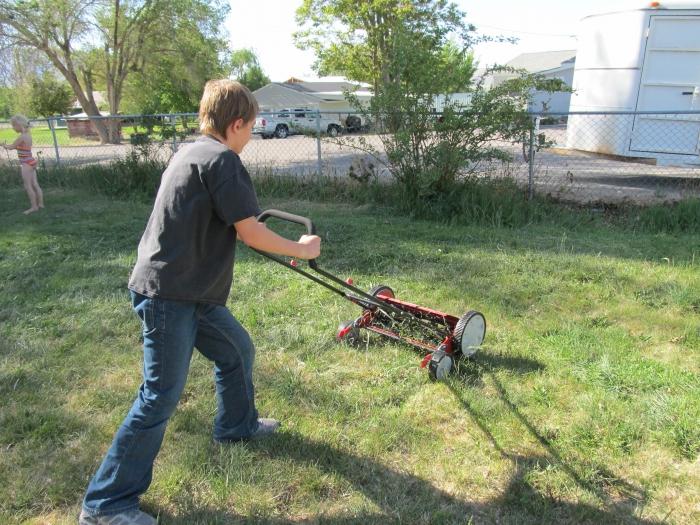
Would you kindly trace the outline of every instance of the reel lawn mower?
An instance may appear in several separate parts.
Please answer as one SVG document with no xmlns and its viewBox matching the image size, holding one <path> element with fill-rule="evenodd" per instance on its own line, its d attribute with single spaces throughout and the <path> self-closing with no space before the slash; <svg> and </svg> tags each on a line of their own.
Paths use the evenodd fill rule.
<svg viewBox="0 0 700 525">
<path fill-rule="evenodd" d="M 261 254 L 323 286 L 362 308 L 362 314 L 355 319 L 341 323 L 336 336 L 337 340 L 358 346 L 361 342 L 361 328 L 396 341 L 402 341 L 425 353 L 420 367 L 427 368 L 431 379 L 440 380 L 448 376 L 458 358 L 469 358 L 476 353 L 485 336 L 486 324 L 483 314 L 472 310 L 459 317 L 397 299 L 392 289 L 384 285 L 376 286 L 367 293 L 355 287 L 351 279 L 343 280 L 321 269 L 315 259 L 309 260 L 308 265 L 317 275 L 301 269 L 294 260 L 289 262 L 273 254 L 257 250 Z M 272 217 L 305 226 L 309 235 L 315 235 L 315 227 L 310 219 L 277 210 L 271 209 L 263 212 L 256 218 L 261 223 Z"/>
</svg>

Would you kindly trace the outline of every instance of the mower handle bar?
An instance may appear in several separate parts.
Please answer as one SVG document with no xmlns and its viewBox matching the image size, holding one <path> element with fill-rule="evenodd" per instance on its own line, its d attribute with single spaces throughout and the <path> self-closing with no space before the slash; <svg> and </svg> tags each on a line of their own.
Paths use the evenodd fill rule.
<svg viewBox="0 0 700 525">
<path fill-rule="evenodd" d="M 311 219 L 301 216 L 274 209 L 269 209 L 264 211 L 257 217 L 257 221 L 263 223 L 269 218 L 272 217 L 305 226 L 308 235 L 315 235 L 316 231 L 315 226 L 311 220 Z M 317 269 L 317 264 L 315 259 L 309 259 L 308 262 L 309 266 L 313 269 Z"/>
<path fill-rule="evenodd" d="M 402 318 L 415 318 L 421 325 L 426 326 L 425 321 L 363 291 L 318 267 L 315 259 L 309 259 L 308 263 L 310 268 L 327 279 L 358 294 L 356 298 L 364 304 L 373 305 L 391 311 Z M 257 221 L 263 223 L 269 218 L 273 217 L 302 225 L 306 227 L 308 235 L 315 235 L 315 226 L 309 218 L 274 209 L 268 209 L 258 215 Z M 334 292 L 354 302 L 353 297 L 312 274 L 308 273 L 276 256 L 266 252 L 254 249 L 259 253 L 299 273 Z"/>
</svg>

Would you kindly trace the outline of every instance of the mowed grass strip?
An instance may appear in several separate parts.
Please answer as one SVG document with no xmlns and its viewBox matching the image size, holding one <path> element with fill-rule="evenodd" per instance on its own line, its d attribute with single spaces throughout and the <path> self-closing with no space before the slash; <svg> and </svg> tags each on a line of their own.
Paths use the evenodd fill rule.
<svg viewBox="0 0 700 525">
<path fill-rule="evenodd" d="M 335 342 L 337 323 L 358 316 L 359 308 L 240 245 L 229 307 L 250 331 L 257 346 L 256 380 L 259 411 L 283 421 L 282 432 L 266 441 L 222 447 L 211 444 L 211 427 L 215 409 L 211 364 L 198 355 L 193 359 L 189 382 L 166 436 L 143 507 L 167 524 L 293 523 L 667 523 L 688 524 L 700 522 L 700 235 L 644 235 L 600 225 L 570 229 L 547 223 L 517 230 L 448 225 L 388 216 L 386 210 L 262 197 L 264 205 L 312 217 L 324 241 L 321 266 L 365 289 L 378 284 L 391 285 L 399 298 L 459 315 L 472 308 L 484 312 L 489 327 L 484 347 L 473 361 L 463 363 L 448 381 L 434 384 L 418 366 L 421 356 L 408 347 L 370 337 L 359 350 Z M 17 180 L 0 193 L 0 275 L 0 523 L 75 523 L 83 491 L 130 405 L 140 381 L 139 323 L 130 308 L 125 286 L 151 206 L 64 188 L 49 187 L 45 211 L 24 217 L 25 196 Z M 302 233 L 297 227 L 270 221 L 271 226 L 290 236 Z"/>
</svg>

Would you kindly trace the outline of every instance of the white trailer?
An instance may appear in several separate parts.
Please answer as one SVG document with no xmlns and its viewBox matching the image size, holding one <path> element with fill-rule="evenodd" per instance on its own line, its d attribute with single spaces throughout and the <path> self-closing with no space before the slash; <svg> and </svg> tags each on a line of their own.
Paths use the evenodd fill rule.
<svg viewBox="0 0 700 525">
<path fill-rule="evenodd" d="M 681 3 L 652 2 L 647 8 L 589 16 L 582 20 L 573 83 L 570 112 L 612 112 L 677 111 L 700 110 L 700 3 Z M 697 162 L 700 144 L 700 114 L 667 114 L 659 115 L 571 115 L 567 127 L 567 148 L 632 157 L 648 157 L 671 162 Z"/>
</svg>

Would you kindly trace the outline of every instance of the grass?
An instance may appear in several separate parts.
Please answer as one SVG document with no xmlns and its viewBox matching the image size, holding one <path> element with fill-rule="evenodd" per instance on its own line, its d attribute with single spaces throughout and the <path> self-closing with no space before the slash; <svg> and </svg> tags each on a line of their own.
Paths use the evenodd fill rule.
<svg viewBox="0 0 700 525">
<path fill-rule="evenodd" d="M 31 130 L 33 147 L 45 146 L 54 146 L 52 131 L 46 126 L 32 126 Z M 95 144 L 94 140 L 89 140 L 78 138 L 70 138 L 67 129 L 56 129 L 55 132 L 57 142 L 59 146 L 64 146 L 88 144 Z M 18 134 L 11 128 L 0 129 L 0 142 L 13 143 L 17 138 Z"/>
<path fill-rule="evenodd" d="M 263 183 L 263 204 L 312 217 L 325 241 L 320 265 L 366 289 L 377 284 L 389 284 L 400 298 L 460 315 L 471 307 L 485 312 L 489 328 L 483 350 L 445 383 L 431 383 L 412 349 L 373 338 L 358 350 L 334 342 L 337 323 L 360 314 L 358 308 L 241 246 L 229 306 L 251 333 L 259 351 L 255 369 L 260 413 L 283 420 L 283 432 L 266 441 L 220 448 L 211 444 L 210 431 L 215 408 L 210 363 L 195 356 L 185 394 L 170 424 L 143 507 L 166 524 L 295 523 L 353 524 L 576 523 L 698 523 L 700 510 L 700 233 L 650 233 L 620 225 L 582 221 L 575 227 L 561 226 L 553 219 L 519 228 L 442 224 L 399 217 L 373 205 L 322 203 L 270 194 Z M 74 524 L 83 492 L 132 400 L 140 378 L 139 324 L 129 307 L 125 286 L 151 205 L 142 200 L 117 200 L 89 190 L 49 184 L 46 189 L 47 210 L 24 217 L 25 196 L 16 177 L 5 179 L 0 201 L 0 396 L 0 523 Z M 298 228 L 279 225 L 279 230 L 294 236 Z"/>
<path fill-rule="evenodd" d="M 32 141 L 34 147 L 54 147 L 54 142 L 53 135 L 48 126 L 41 126 L 34 124 L 31 128 Z M 58 146 L 75 146 L 82 145 L 99 144 L 99 140 L 95 139 L 89 139 L 78 137 L 69 137 L 67 128 L 60 128 L 55 130 L 56 139 Z M 137 127 L 123 125 L 122 132 L 123 143 L 128 144 L 130 136 L 135 133 L 142 133 L 146 130 L 144 126 Z M 0 129 L 0 143 L 12 143 L 17 138 L 18 134 L 11 128 Z M 157 131 L 152 134 L 153 140 L 160 140 L 160 132 Z M 178 125 L 179 133 L 183 130 L 182 126 Z M 173 140 L 171 138 L 165 140 Z M 167 127 L 164 129 L 171 129 Z"/>
</svg>

